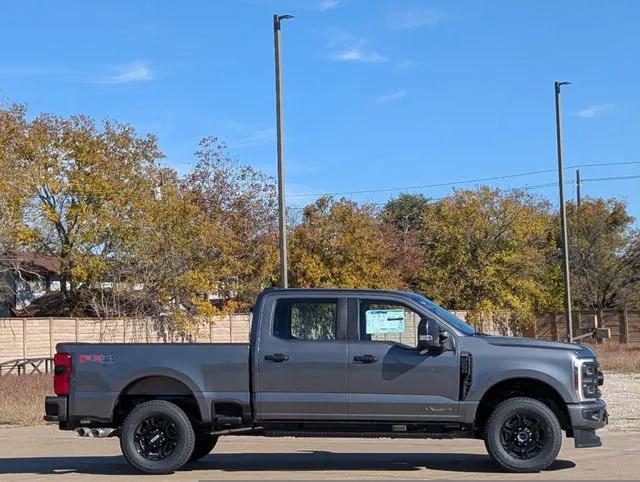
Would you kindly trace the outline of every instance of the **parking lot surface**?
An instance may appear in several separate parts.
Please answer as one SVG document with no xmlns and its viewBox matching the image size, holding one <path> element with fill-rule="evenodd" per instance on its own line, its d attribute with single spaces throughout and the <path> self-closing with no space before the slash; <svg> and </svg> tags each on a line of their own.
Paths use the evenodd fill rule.
<svg viewBox="0 0 640 482">
<path fill-rule="evenodd" d="M 640 473 L 640 432 L 606 431 L 602 433 L 604 447 L 593 449 L 574 449 L 572 440 L 566 440 L 556 463 L 548 470 L 538 474 L 510 474 L 501 471 L 487 456 L 481 440 L 421 440 L 289 438 L 233 437 L 223 438 L 210 456 L 170 476 L 153 477 L 144 475 L 144 480 L 257 479 L 469 479 L 636 479 Z M 121 480 L 140 480 L 140 475 L 132 469 L 121 455 L 117 438 L 97 439 L 76 437 L 72 432 L 62 432 L 51 426 L 23 428 L 0 428 L 0 480 L 37 480 L 42 479 L 79 480 L 102 478 Z"/>
</svg>

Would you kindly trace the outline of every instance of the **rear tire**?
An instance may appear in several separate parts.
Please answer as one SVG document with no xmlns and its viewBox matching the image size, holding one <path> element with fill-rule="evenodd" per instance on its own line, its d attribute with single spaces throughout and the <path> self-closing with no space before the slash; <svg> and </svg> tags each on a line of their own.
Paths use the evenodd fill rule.
<svg viewBox="0 0 640 482">
<path fill-rule="evenodd" d="M 174 404 L 163 400 L 152 400 L 138 405 L 128 414 L 122 426 L 120 441 L 122 453 L 131 465 L 142 472 L 150 474 L 169 474 L 182 467 L 189 459 L 193 452 L 195 441 L 195 434 L 191 423 L 184 411 Z"/>
<path fill-rule="evenodd" d="M 561 447 L 562 439 L 562 433 L 560 424 L 556 416 L 550 408 L 541 402 L 534 399 L 523 397 L 509 399 L 501 403 L 495 408 L 486 425 L 485 438 L 485 447 L 492 458 L 501 466 L 511 472 L 538 472 L 547 468 L 555 461 Z"/>
<path fill-rule="evenodd" d="M 213 449 L 217 443 L 218 437 L 207 434 L 199 435 L 196 438 L 193 452 L 189 460 L 190 462 L 194 462 L 203 458 L 207 456 Z"/>
</svg>

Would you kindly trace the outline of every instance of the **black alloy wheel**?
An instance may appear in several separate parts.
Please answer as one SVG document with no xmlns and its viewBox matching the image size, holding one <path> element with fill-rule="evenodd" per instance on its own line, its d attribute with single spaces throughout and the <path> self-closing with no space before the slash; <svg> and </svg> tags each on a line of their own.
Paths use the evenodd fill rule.
<svg viewBox="0 0 640 482">
<path fill-rule="evenodd" d="M 529 415 L 518 413 L 507 420 L 503 425 L 500 434 L 500 441 L 502 446 L 506 452 L 514 457 L 522 460 L 526 460 L 534 458 L 543 451 L 546 441 L 546 433 L 543 423 L 536 417 Z"/>
<path fill-rule="evenodd" d="M 134 437 L 134 441 L 137 452 L 146 459 L 152 461 L 159 461 L 168 458 L 176 448 L 178 439 L 176 426 L 172 421 L 162 416 L 155 415 L 144 419 L 136 428 Z"/>
</svg>

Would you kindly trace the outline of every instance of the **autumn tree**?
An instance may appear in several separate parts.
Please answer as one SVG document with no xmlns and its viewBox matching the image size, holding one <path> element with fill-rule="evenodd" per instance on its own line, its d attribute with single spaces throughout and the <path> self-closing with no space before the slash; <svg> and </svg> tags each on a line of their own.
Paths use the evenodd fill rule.
<svg viewBox="0 0 640 482">
<path fill-rule="evenodd" d="M 572 274 L 572 292 L 574 304 L 583 308 L 596 309 L 619 308 L 631 305 L 638 300 L 638 293 L 640 289 L 640 232 L 634 228 L 634 218 L 627 213 L 625 204 L 614 199 L 586 199 L 582 202 L 579 213 L 574 203 L 568 203 L 570 263 Z"/>
<path fill-rule="evenodd" d="M 12 234 L 23 248 L 55 256 L 60 262 L 61 289 L 72 311 L 76 305 L 78 288 L 98 281 L 105 272 L 105 264 L 116 240 L 121 240 L 134 235 L 128 221 L 136 211 L 137 200 L 149 195 L 153 188 L 150 181 L 155 161 L 161 157 L 154 136 L 139 137 L 130 125 L 106 121 L 99 127 L 91 120 L 80 115 L 66 118 L 43 114 L 30 121 L 26 119 L 26 110 L 18 105 L 2 111 L 1 124 L 0 204 L 3 208 L 3 219 L 10 224 Z"/>
<path fill-rule="evenodd" d="M 403 283 L 409 289 L 418 291 L 420 280 L 420 272 L 423 265 L 423 253 L 421 245 L 421 236 L 423 224 L 430 210 L 434 209 L 434 204 L 427 198 L 421 194 L 409 194 L 403 193 L 387 202 L 380 214 L 380 218 L 390 232 L 394 232 L 394 238 L 398 241 L 393 250 L 400 262 Z"/>
<path fill-rule="evenodd" d="M 393 232 L 380 221 L 374 208 L 368 205 L 359 205 L 355 202 L 344 199 L 337 201 L 329 197 L 323 197 L 305 207 L 300 223 L 292 228 L 290 239 L 290 271 L 291 285 L 297 287 L 385 288 L 396 289 L 403 286 L 401 268 L 396 262 L 395 253 L 396 239 Z"/>
<path fill-rule="evenodd" d="M 420 291 L 450 309 L 470 310 L 471 319 L 476 321 L 489 318 L 499 322 L 501 328 L 518 332 L 532 320 L 533 313 L 547 308 L 555 302 L 552 284 L 553 271 L 548 262 L 554 251 L 552 231 L 554 227 L 548 204 L 531 195 L 521 191 L 506 192 L 501 190 L 482 187 L 476 190 L 460 190 L 434 204 L 433 208 L 424 210 L 420 230 L 420 240 L 423 250 L 423 266 L 418 287 Z"/>
<path fill-rule="evenodd" d="M 278 264 L 277 237 L 277 205 L 275 185 L 272 178 L 247 165 L 243 165 L 230 157 L 224 143 L 212 136 L 201 140 L 193 170 L 184 180 L 183 185 L 191 201 L 198 209 L 202 219 L 200 240 L 202 257 L 206 258 L 206 265 L 198 276 L 207 282 L 226 311 L 237 309 L 246 310 L 251 306 L 258 292 L 274 283 Z"/>
<path fill-rule="evenodd" d="M 158 186 L 154 193 L 143 198 L 128 222 L 135 235 L 125 238 L 114 239 L 106 270 L 109 279 L 114 281 L 112 289 L 91 291 L 91 303 L 97 313 L 110 318 L 123 316 L 136 317 L 151 316 L 164 322 L 176 323 L 179 328 L 186 329 L 216 314 L 207 296 L 212 288 L 201 275 L 207 268 L 207 260 L 203 257 L 202 238 L 204 218 L 199 210 L 182 191 L 180 183 L 174 171 L 165 168 L 158 172 Z"/>
</svg>

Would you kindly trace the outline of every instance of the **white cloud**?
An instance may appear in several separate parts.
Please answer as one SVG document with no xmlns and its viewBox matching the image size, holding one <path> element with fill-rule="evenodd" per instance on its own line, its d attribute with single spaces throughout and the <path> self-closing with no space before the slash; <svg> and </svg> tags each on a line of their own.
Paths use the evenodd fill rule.
<svg viewBox="0 0 640 482">
<path fill-rule="evenodd" d="M 115 74 L 101 78 L 97 83 L 110 84 L 124 84 L 138 82 L 149 81 L 153 79 L 152 73 L 146 62 L 140 61 L 136 61 L 128 64 L 112 68 Z"/>
<path fill-rule="evenodd" d="M 222 127 L 229 130 L 237 131 L 242 130 L 245 128 L 245 124 L 242 122 L 231 119 L 229 119 L 222 122 Z"/>
<path fill-rule="evenodd" d="M 383 95 L 378 96 L 376 100 L 379 103 L 385 103 L 398 100 L 403 98 L 407 96 L 408 92 L 406 89 L 399 89 L 389 94 Z"/>
<path fill-rule="evenodd" d="M 389 59 L 373 51 L 367 51 L 360 47 L 353 47 L 330 54 L 330 59 L 336 61 L 350 62 L 371 63 L 385 62 Z"/>
<path fill-rule="evenodd" d="M 583 118 L 593 118 L 598 117 L 602 115 L 615 109 L 615 104 L 599 104 L 597 105 L 593 105 L 576 112 L 571 115 L 573 116 Z"/>
<path fill-rule="evenodd" d="M 398 11 L 392 14 L 390 18 L 390 22 L 394 27 L 402 29 L 411 29 L 434 26 L 440 22 L 446 17 L 443 11 L 432 9 L 413 8 L 402 11 Z"/>
<path fill-rule="evenodd" d="M 334 8 L 338 6 L 342 3 L 341 0 L 324 0 L 319 4 L 319 9 L 324 12 Z"/>
<path fill-rule="evenodd" d="M 229 146 L 233 148 L 240 148 L 253 146 L 265 143 L 271 141 L 276 138 L 275 137 L 276 132 L 274 127 L 268 127 L 270 128 L 258 129 L 251 132 L 246 136 L 229 142 Z"/>
</svg>

